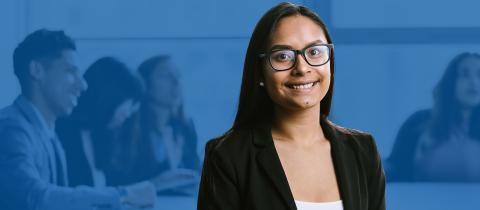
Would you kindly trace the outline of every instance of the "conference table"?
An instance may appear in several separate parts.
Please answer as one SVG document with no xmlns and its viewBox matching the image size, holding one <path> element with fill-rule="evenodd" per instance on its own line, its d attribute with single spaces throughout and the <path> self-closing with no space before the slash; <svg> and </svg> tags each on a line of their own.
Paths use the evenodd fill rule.
<svg viewBox="0 0 480 210">
<path fill-rule="evenodd" d="M 480 183 L 388 183 L 387 186 L 386 194 L 387 210 L 464 210 L 473 210 L 480 209 Z M 153 210 L 196 210 L 196 196 L 157 196 L 157 206 Z"/>
</svg>

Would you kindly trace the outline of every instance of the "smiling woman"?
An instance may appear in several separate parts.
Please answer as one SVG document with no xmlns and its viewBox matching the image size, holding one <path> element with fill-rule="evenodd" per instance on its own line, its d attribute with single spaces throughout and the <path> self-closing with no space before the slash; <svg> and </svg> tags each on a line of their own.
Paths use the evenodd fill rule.
<svg viewBox="0 0 480 210">
<path fill-rule="evenodd" d="M 231 129 L 222 136 L 207 142 L 204 165 L 198 201 L 198 210 L 225 209 L 289 209 L 376 210 L 385 209 L 385 179 L 379 155 L 373 138 L 370 134 L 337 126 L 328 120 L 333 93 L 334 73 L 334 50 L 332 40 L 325 25 L 319 17 L 308 8 L 288 3 L 281 3 L 268 11 L 257 24 L 250 41 L 245 60 L 239 105 L 235 121 Z"/>
</svg>

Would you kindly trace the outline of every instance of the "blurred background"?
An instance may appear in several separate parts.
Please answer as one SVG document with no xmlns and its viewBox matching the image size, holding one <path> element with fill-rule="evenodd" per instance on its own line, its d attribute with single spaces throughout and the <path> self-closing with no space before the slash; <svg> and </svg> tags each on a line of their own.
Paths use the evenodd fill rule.
<svg viewBox="0 0 480 210">
<path fill-rule="evenodd" d="M 328 25 L 335 44 L 336 69 L 334 99 L 331 120 L 340 125 L 370 132 L 374 135 L 385 166 L 387 178 L 387 209 L 475 209 L 480 207 L 480 201 L 476 198 L 480 192 L 479 136 L 474 135 L 472 130 L 480 124 L 480 118 L 475 118 L 480 102 L 480 58 L 476 54 L 480 49 L 480 2 L 473 0 L 405 0 L 401 1 L 387 0 L 306 0 L 291 2 L 305 5 L 316 11 Z M 21 91 L 13 71 L 12 54 L 15 47 L 30 33 L 41 28 L 63 30 L 77 43 L 79 67 L 84 71 L 100 57 L 112 56 L 124 63 L 134 72 L 145 59 L 158 55 L 167 56 L 170 60 L 167 68 L 173 69 L 180 85 L 179 89 L 185 114 L 194 125 L 197 143 L 196 152 L 202 161 L 205 142 L 223 133 L 232 125 L 238 100 L 244 57 L 250 36 L 257 21 L 269 9 L 281 1 L 270 0 L 256 1 L 182 0 L 174 1 L 152 0 L 80 0 L 1 0 L 0 5 L 0 108 L 9 105 Z M 442 136 L 450 140 L 438 141 L 433 138 L 423 138 L 433 122 L 442 120 L 442 113 L 454 110 L 463 113 L 472 111 L 465 130 L 454 128 Z M 453 96 L 444 100 L 461 105 L 438 108 L 434 92 L 451 63 L 454 77 L 444 77 L 455 82 Z M 195 209 L 195 195 L 159 195 L 159 205 L 166 208 Z M 472 53 L 464 55 L 454 65 L 451 60 L 465 52 Z M 452 139 L 461 139 L 459 144 L 446 144 Z M 453 125 L 461 123 L 449 118 L 444 118 Z"/>
</svg>

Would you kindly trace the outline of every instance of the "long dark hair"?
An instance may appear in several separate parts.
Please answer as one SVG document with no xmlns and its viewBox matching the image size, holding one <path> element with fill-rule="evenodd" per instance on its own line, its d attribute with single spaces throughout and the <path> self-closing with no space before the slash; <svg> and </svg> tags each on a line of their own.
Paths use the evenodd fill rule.
<svg viewBox="0 0 480 210">
<path fill-rule="evenodd" d="M 94 62 L 86 71 L 84 77 L 88 85 L 88 88 L 85 93 L 80 96 L 78 105 L 74 110 L 71 116 L 71 118 L 76 120 L 82 128 L 91 130 L 94 129 L 103 129 L 108 123 L 112 117 L 116 108 L 124 101 L 128 99 L 140 100 L 143 94 L 143 86 L 141 82 L 128 68 L 125 64 L 112 57 L 103 57 Z"/>
<path fill-rule="evenodd" d="M 138 68 L 138 72 L 147 88 L 147 91 L 152 88 L 151 79 L 155 71 L 161 71 L 165 69 L 157 69 L 158 66 L 163 63 L 170 62 L 171 57 L 167 55 L 157 55 L 149 58 L 140 64 Z M 144 120 L 148 120 L 148 126 L 155 126 L 155 116 L 151 112 L 150 107 L 149 109 L 148 104 L 152 102 L 148 95 L 143 99 L 142 108 L 142 114 L 144 114 Z M 179 106 L 177 111 L 170 116 L 169 123 L 174 124 L 178 123 L 182 123 L 186 116 L 184 108 L 183 99 Z M 178 75 L 174 75 L 174 79 L 177 85 L 177 88 L 180 88 L 180 79 Z"/>
<path fill-rule="evenodd" d="M 125 136 L 132 131 L 124 126 L 118 128 L 112 129 L 107 128 L 110 121 L 117 107 L 126 100 L 131 99 L 139 101 L 143 95 L 143 85 L 138 77 L 122 62 L 112 57 L 102 57 L 89 66 L 84 75 L 89 88 L 80 97 L 77 105 L 70 116 L 60 123 L 61 127 L 67 128 L 66 138 L 71 137 L 68 135 L 77 135 L 72 132 L 78 132 L 84 130 L 90 130 L 95 157 L 95 166 L 104 171 L 109 184 L 114 184 L 117 177 L 122 175 L 116 169 L 126 165 L 131 165 L 129 161 L 135 154 L 130 144 L 125 143 L 121 137 Z M 69 141 L 69 139 L 64 140 Z"/>
<path fill-rule="evenodd" d="M 124 127 L 121 139 L 122 144 L 125 145 L 121 153 L 116 153 L 122 164 L 115 168 L 114 174 L 119 177 L 112 182 L 119 185 L 129 184 L 151 178 L 166 170 L 167 162 L 157 162 L 153 145 L 154 140 L 150 135 L 152 131 L 159 130 L 156 121 L 156 117 L 152 109 L 151 103 L 155 103 L 148 96 L 148 94 L 144 94 L 140 111 L 133 115 L 126 123 Z M 175 141 L 181 136 L 187 141 L 183 146 L 182 157 L 182 167 L 194 169 L 200 168 L 200 162 L 196 153 L 196 149 L 197 135 L 192 120 L 186 118 L 182 102 L 177 113 L 171 114 L 168 123 L 172 128 Z M 159 64 L 169 62 L 171 58 L 167 55 L 157 55 L 147 59 L 140 64 L 137 71 L 143 80 L 146 87 L 147 91 L 153 88 L 151 82 L 152 77 L 155 71 L 160 71 L 167 70 L 158 68 Z M 175 78 L 178 82 L 179 78 Z"/>
<path fill-rule="evenodd" d="M 480 54 L 474 53 L 464 52 L 453 58 L 448 65 L 441 79 L 435 87 L 433 92 L 434 102 L 432 119 L 430 123 L 431 135 L 440 142 L 446 141 L 454 128 L 458 124 L 461 119 L 461 105 L 456 96 L 456 89 L 457 79 L 459 75 L 459 65 L 466 59 L 472 57 L 480 60 Z M 479 140 L 480 142 L 480 105 L 474 108 L 469 124 L 469 135 Z"/>
<path fill-rule="evenodd" d="M 231 129 L 236 129 L 243 126 L 248 126 L 258 122 L 271 122 L 273 115 L 273 102 L 265 90 L 259 86 L 259 82 L 264 78 L 263 71 L 264 65 L 263 61 L 258 55 L 266 51 L 271 39 L 271 37 L 279 21 L 283 18 L 296 15 L 300 15 L 310 19 L 321 27 L 325 34 L 328 44 L 332 43 L 331 37 L 324 23 L 317 14 L 306 7 L 285 2 L 277 5 L 264 14 L 256 26 L 250 40 L 245 59 L 241 89 L 237 114 L 233 125 Z M 332 50 L 330 61 L 330 68 L 331 74 L 329 90 L 321 102 L 320 117 L 327 117 L 330 112 L 333 93 L 334 77 L 334 54 Z"/>
</svg>

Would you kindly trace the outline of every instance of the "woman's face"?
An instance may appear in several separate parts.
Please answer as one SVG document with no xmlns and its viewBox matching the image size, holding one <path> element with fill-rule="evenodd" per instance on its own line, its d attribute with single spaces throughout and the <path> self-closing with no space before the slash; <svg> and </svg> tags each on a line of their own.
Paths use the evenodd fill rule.
<svg viewBox="0 0 480 210">
<path fill-rule="evenodd" d="M 465 58 L 459 65 L 458 68 L 458 73 L 456 83 L 456 93 L 457 99 L 464 108 L 472 108 L 476 106 L 480 105 L 480 59 L 477 57 L 471 57 L 473 56 Z"/>
<path fill-rule="evenodd" d="M 180 98 L 179 82 L 176 74 L 175 66 L 172 65 L 171 62 L 164 62 L 158 64 L 155 69 L 152 73 L 149 82 L 149 87 L 148 92 L 151 99 L 156 103 L 161 105 L 170 107 L 178 105 L 180 102 Z"/>
<path fill-rule="evenodd" d="M 138 111 L 139 107 L 139 102 L 136 101 L 132 99 L 128 99 L 123 102 L 116 108 L 114 112 L 111 120 L 108 125 L 109 128 L 115 128 L 119 127 L 133 114 Z"/>
<path fill-rule="evenodd" d="M 296 64 L 292 69 L 284 71 L 274 71 L 266 58 L 264 64 L 264 81 L 267 92 L 275 104 L 282 108 L 292 110 L 298 110 L 315 107 L 320 108 L 320 102 L 326 94 L 329 88 L 330 82 L 330 61 L 321 66 L 311 66 L 307 63 L 302 55 L 296 55 Z M 286 17 L 280 20 L 275 31 L 273 33 L 269 49 L 285 48 L 301 50 L 314 44 L 320 43 L 327 44 L 327 40 L 324 32 L 321 27 L 310 19 L 299 15 Z"/>
</svg>

